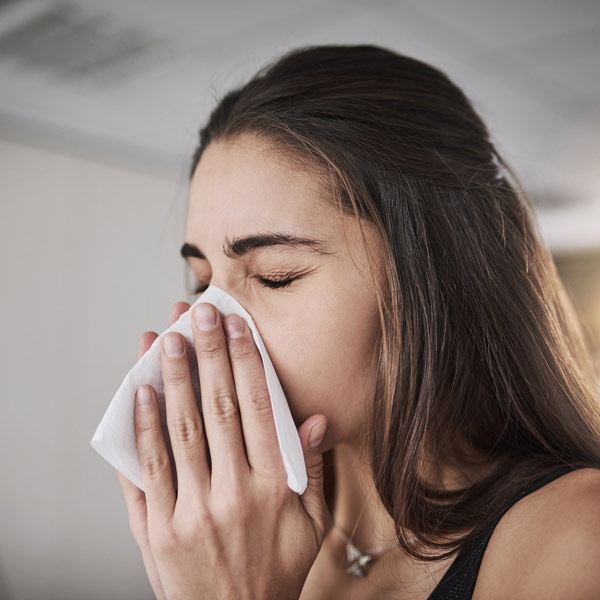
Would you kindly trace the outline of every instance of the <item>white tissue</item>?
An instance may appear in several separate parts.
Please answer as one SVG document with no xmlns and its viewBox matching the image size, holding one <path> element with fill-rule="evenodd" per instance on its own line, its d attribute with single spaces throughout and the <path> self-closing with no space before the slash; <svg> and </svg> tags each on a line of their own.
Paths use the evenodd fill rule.
<svg viewBox="0 0 600 600">
<path fill-rule="evenodd" d="M 250 314 L 229 293 L 211 284 L 207 289 L 179 319 L 159 335 L 148 350 L 128 372 L 108 407 L 91 441 L 92 447 L 105 459 L 138 487 L 144 490 L 136 443 L 134 423 L 134 401 L 137 388 L 145 384 L 151 385 L 156 391 L 160 410 L 163 432 L 172 461 L 173 457 L 166 419 L 164 386 L 162 376 L 160 353 L 161 338 L 168 332 L 178 332 L 186 338 L 194 391 L 199 410 L 202 414 L 197 361 L 190 319 L 193 307 L 200 302 L 209 302 L 217 308 L 222 316 L 233 313 L 243 318 L 251 330 L 256 345 L 261 355 L 272 406 L 278 441 L 287 476 L 288 488 L 301 495 L 307 488 L 307 474 L 300 439 L 280 383 L 256 326 Z"/>
</svg>

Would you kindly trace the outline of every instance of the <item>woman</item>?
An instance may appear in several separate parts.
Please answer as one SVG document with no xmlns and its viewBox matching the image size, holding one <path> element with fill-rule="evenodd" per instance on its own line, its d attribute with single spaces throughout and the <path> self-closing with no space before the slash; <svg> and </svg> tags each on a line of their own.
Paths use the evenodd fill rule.
<svg viewBox="0 0 600 600">
<path fill-rule="evenodd" d="M 381 598 L 600 598 L 600 425 L 594 374 L 572 309 L 534 225 L 529 205 L 466 97 L 443 73 L 421 62 L 373 45 L 306 47 L 288 53 L 220 100 L 203 130 L 192 162 L 189 207 L 183 253 L 203 290 L 211 283 L 229 291 L 252 315 L 273 361 L 299 431 L 310 481 L 302 497 L 289 490 L 278 449 L 260 357 L 247 328 L 235 338 L 235 315 L 222 319 L 212 304 L 198 304 L 216 324 L 194 329 L 202 393 L 203 423 L 195 404 L 186 355 L 162 353 L 169 427 L 179 484 L 177 496 L 151 386 L 146 409 L 136 408 L 136 430 L 146 495 L 120 475 L 132 527 L 157 598 L 352 599 Z M 158 335 L 147 331 L 140 340 L 140 356 Z M 171 322 L 191 306 L 181 301 L 174 306 Z"/>
</svg>

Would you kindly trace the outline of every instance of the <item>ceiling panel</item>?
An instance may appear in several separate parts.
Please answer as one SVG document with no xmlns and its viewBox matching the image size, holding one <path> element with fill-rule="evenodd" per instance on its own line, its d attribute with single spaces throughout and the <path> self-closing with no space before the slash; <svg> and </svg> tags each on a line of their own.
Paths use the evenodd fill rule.
<svg viewBox="0 0 600 600">
<path fill-rule="evenodd" d="M 428 62 L 444 70 L 466 92 L 491 129 L 494 139 L 535 198 L 553 197 L 547 208 L 559 200 L 600 203 L 598 176 L 593 160 L 581 160 L 598 153 L 600 94 L 600 1 L 516 0 L 491 1 L 457 0 L 364 1 L 326 0 L 299 3 L 288 0 L 259 0 L 254 3 L 139 0 L 73 0 L 55 1 L 21 0 L 0 4 L 0 136 L 10 137 L 174 177 L 184 172 L 199 128 L 220 94 L 243 82 L 268 60 L 297 45 L 328 43 L 377 43 Z"/>
</svg>

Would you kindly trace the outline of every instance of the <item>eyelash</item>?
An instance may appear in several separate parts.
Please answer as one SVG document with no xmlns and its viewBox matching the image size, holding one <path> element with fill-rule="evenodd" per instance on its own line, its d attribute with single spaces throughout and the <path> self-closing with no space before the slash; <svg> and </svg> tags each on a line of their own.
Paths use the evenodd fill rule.
<svg viewBox="0 0 600 600">
<path fill-rule="evenodd" d="M 272 289 L 280 289 L 288 286 L 294 281 L 300 277 L 296 276 L 281 280 L 272 280 L 262 277 L 257 276 L 256 279 L 265 287 Z M 199 294 L 204 292 L 210 286 L 206 285 L 200 285 L 192 292 L 195 294 Z"/>
</svg>

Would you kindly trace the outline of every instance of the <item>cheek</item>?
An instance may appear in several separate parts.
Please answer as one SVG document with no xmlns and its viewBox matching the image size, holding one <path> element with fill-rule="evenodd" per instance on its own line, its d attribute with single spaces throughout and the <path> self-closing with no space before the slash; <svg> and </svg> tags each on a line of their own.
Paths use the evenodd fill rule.
<svg viewBox="0 0 600 600">
<path fill-rule="evenodd" d="M 295 422 L 298 427 L 309 417 L 318 413 L 325 414 L 329 420 L 327 439 L 333 445 L 358 435 L 365 421 L 365 412 L 369 407 L 374 381 L 374 373 L 371 367 L 377 335 L 376 320 L 364 319 L 354 323 L 348 321 L 340 311 L 333 310 L 330 314 L 339 315 L 334 319 L 323 320 L 322 313 L 301 321 L 302 326 L 273 342 L 273 350 L 268 346 L 270 355 L 288 402 Z"/>
</svg>

